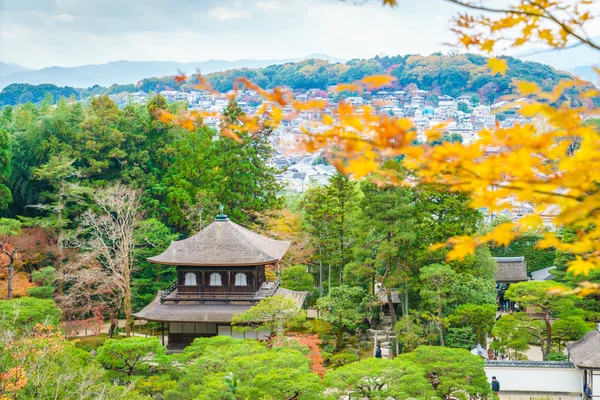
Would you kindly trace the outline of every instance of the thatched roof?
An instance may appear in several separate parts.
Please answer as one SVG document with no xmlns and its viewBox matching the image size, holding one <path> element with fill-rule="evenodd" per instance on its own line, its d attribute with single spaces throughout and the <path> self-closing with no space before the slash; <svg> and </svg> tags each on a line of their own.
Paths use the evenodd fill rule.
<svg viewBox="0 0 600 400">
<path fill-rule="evenodd" d="M 249 302 L 229 303 L 207 301 L 203 304 L 182 301 L 177 304 L 173 302 L 160 303 L 160 295 L 157 295 L 154 300 L 139 312 L 132 314 L 133 317 L 150 321 L 173 322 L 199 322 L 222 323 L 230 323 L 234 315 L 247 311 L 253 305 Z M 282 288 L 278 288 L 272 296 L 280 295 L 295 301 L 296 305 L 300 308 L 309 292 L 303 291 L 295 291 Z"/>
<path fill-rule="evenodd" d="M 174 265 L 197 266 L 226 266 L 265 265 L 279 261 L 284 255 L 289 247 L 289 242 L 275 240 L 257 234 L 229 220 L 224 216 L 219 216 L 216 220 L 204 229 L 189 238 L 171 243 L 168 249 L 161 254 L 147 259 L 153 263 Z"/>
<path fill-rule="evenodd" d="M 388 300 L 386 291 L 384 287 L 379 283 L 377 283 L 376 285 L 375 283 L 375 288 L 376 296 L 379 302 L 383 304 L 388 304 Z M 400 304 L 401 302 L 400 295 L 399 297 L 398 291 L 394 290 L 391 290 L 393 304 Z"/>
<path fill-rule="evenodd" d="M 523 257 L 494 257 L 494 259 L 498 265 L 498 270 L 496 274 L 495 281 L 504 283 L 527 281 L 528 279 L 526 263 Z"/>
<path fill-rule="evenodd" d="M 568 351 L 570 358 L 577 367 L 581 368 L 600 369 L 600 326 L 597 328 L 587 333 L 578 341 L 567 346 Z"/>
</svg>

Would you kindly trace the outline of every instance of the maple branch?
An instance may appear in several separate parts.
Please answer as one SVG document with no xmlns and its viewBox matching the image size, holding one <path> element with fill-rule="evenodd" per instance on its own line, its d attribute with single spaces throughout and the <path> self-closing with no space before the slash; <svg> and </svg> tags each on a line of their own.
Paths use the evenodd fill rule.
<svg viewBox="0 0 600 400">
<path fill-rule="evenodd" d="M 444 0 L 447 2 L 466 8 L 485 12 L 509 14 L 524 15 L 540 18 L 553 22 L 566 32 L 567 34 L 572 36 L 578 40 L 583 44 L 585 44 L 596 50 L 600 50 L 600 44 L 596 44 L 588 38 L 577 33 L 563 22 L 559 20 L 556 16 L 545 10 L 541 13 L 531 11 L 515 9 L 504 9 L 492 8 L 481 5 L 477 5 L 460 0 Z M 539 5 L 531 1 L 526 1 L 532 6 L 539 9 Z"/>
</svg>

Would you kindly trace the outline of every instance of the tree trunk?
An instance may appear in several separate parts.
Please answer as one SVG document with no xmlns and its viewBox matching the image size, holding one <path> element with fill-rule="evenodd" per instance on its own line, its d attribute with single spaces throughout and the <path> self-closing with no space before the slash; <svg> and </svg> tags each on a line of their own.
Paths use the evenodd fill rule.
<svg viewBox="0 0 600 400">
<path fill-rule="evenodd" d="M 546 333 L 545 344 L 546 345 L 542 346 L 542 350 L 544 361 L 549 354 L 551 347 L 552 331 L 551 327 L 551 323 L 549 319 L 548 312 L 547 310 L 544 310 L 544 319 L 546 326 Z"/>
<path fill-rule="evenodd" d="M 117 321 L 119 321 L 115 318 L 111 318 L 111 324 L 108 331 L 107 336 L 108 338 L 112 338 L 112 337 L 117 326 Z"/>
<path fill-rule="evenodd" d="M 9 255 L 10 259 L 8 270 L 8 280 L 7 295 L 7 299 L 10 300 L 13 298 L 13 286 L 14 266 L 14 259 L 10 256 Z"/>
<path fill-rule="evenodd" d="M 336 348 L 337 350 L 341 349 L 341 347 L 343 343 L 343 333 L 344 329 L 343 324 L 343 316 L 340 312 L 339 317 L 339 327 L 336 333 Z"/>
<path fill-rule="evenodd" d="M 444 347 L 445 346 L 443 333 L 442 316 L 442 309 L 443 307 L 442 303 L 441 298 L 438 294 L 438 327 L 440 342 L 440 346 Z"/>
<path fill-rule="evenodd" d="M 59 225 L 57 235 L 57 244 L 58 264 L 58 268 L 61 268 L 64 260 L 63 237 L 63 227 Z M 61 278 L 58 282 L 57 289 L 59 294 L 62 295 L 64 294 L 64 282 Z M 59 206 L 58 217 L 58 221 L 62 221 L 62 212 Z"/>
<path fill-rule="evenodd" d="M 319 297 L 323 297 L 323 274 L 322 255 L 322 249 L 320 245 L 319 248 Z"/>
<path fill-rule="evenodd" d="M 409 310 L 408 289 L 408 285 L 405 283 L 403 283 L 402 286 L 403 287 L 402 292 L 401 307 L 402 305 L 402 315 L 404 316 L 408 316 L 409 314 Z"/>
<path fill-rule="evenodd" d="M 331 289 L 331 262 L 329 259 L 328 268 L 328 294 L 330 293 Z"/>
<path fill-rule="evenodd" d="M 393 301 L 393 297 L 391 291 L 391 289 L 387 289 L 387 300 L 389 309 L 389 313 L 391 318 L 392 329 L 393 329 L 396 323 L 396 318 L 394 306 Z"/>
<path fill-rule="evenodd" d="M 126 317 L 126 337 L 130 337 L 131 333 L 131 315 L 132 311 L 131 300 L 131 290 L 128 277 L 127 277 L 125 285 L 124 300 L 124 309 Z"/>
<path fill-rule="evenodd" d="M 336 336 L 336 350 L 337 350 L 341 349 L 343 342 L 343 329 L 341 328 L 337 331 Z"/>
<path fill-rule="evenodd" d="M 18 249 L 14 248 L 9 252 L 4 246 L 4 243 L 0 242 L 0 254 L 5 254 L 9 259 L 8 273 L 7 290 L 7 300 L 11 300 L 13 296 L 13 286 L 14 268 L 14 264 L 17 254 Z"/>
</svg>

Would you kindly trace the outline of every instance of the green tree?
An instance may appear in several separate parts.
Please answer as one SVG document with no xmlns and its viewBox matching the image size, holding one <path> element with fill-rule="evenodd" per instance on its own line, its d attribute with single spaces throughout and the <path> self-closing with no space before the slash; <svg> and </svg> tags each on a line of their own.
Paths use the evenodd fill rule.
<svg viewBox="0 0 600 400">
<path fill-rule="evenodd" d="M 132 309 L 139 310 L 151 302 L 155 297 L 158 291 L 167 289 L 176 279 L 175 267 L 151 263 L 146 259 L 167 248 L 171 242 L 178 239 L 179 235 L 175 234 L 164 224 L 160 221 L 154 218 L 141 220 L 135 227 L 134 232 L 136 246 L 133 253 L 135 267 L 132 272 Z"/>
<path fill-rule="evenodd" d="M 469 113 L 472 111 L 469 107 L 465 102 L 458 102 L 457 106 L 457 110 L 465 113 Z"/>
<path fill-rule="evenodd" d="M 8 268 L 7 291 L 7 296 L 8 300 L 11 300 L 13 296 L 13 287 L 14 265 L 19 249 L 8 244 L 8 242 L 12 236 L 20 233 L 22 225 L 20 221 L 14 219 L 0 218 L 0 254 L 4 254 L 9 259 Z"/>
<path fill-rule="evenodd" d="M 368 275 L 382 284 L 386 291 L 387 300 L 393 326 L 396 321 L 392 299 L 392 289 L 398 288 L 401 296 L 402 314 L 407 316 L 409 307 L 409 289 L 411 277 L 411 272 L 409 266 L 410 248 L 409 244 L 415 239 L 413 197 L 409 189 L 393 186 L 380 187 L 369 180 L 364 180 L 360 187 L 363 195 L 359 203 L 359 209 L 357 225 L 361 233 L 355 247 L 355 255 L 359 259 L 351 266 L 357 267 L 362 270 L 362 275 L 369 269 L 373 269 Z M 383 172 L 393 174 L 400 178 L 405 176 L 398 161 L 387 161 L 382 168 Z M 375 282 L 369 282 L 372 289 Z"/>
<path fill-rule="evenodd" d="M 331 289 L 332 262 L 331 255 L 333 252 L 333 240 L 329 233 L 332 229 L 332 225 L 334 217 L 327 206 L 327 197 L 325 187 L 315 186 L 308 189 L 302 199 L 300 205 L 303 212 L 303 223 L 310 236 L 311 243 L 317 250 L 313 259 L 318 265 L 318 276 L 319 296 L 323 296 L 324 279 L 328 282 L 327 289 Z M 327 277 L 324 278 L 324 268 L 327 272 Z"/>
<path fill-rule="evenodd" d="M 317 306 L 320 312 L 319 318 L 320 318 L 331 324 L 336 335 L 336 348 L 341 348 L 343 341 L 343 333 L 355 329 L 360 323 L 362 319 L 369 317 L 373 315 L 373 299 L 367 294 L 365 290 L 359 287 L 351 287 L 346 285 L 342 285 L 337 287 L 332 288 L 328 295 L 317 300 Z"/>
<path fill-rule="evenodd" d="M 409 362 L 386 359 L 369 358 L 336 369 L 325 376 L 325 382 L 327 387 L 334 390 L 334 397 L 349 396 L 349 399 L 380 399 L 393 398 L 397 399 L 416 398 L 432 398 L 435 394 L 431 385 L 426 379 L 422 369 Z"/>
<path fill-rule="evenodd" d="M 449 347 L 456 348 L 460 348 L 468 350 L 472 349 L 476 346 L 477 342 L 477 338 L 470 327 L 450 327 L 447 331 L 445 338 L 445 345 Z"/>
<path fill-rule="evenodd" d="M 39 286 L 29 289 L 28 292 L 29 296 L 40 298 L 52 298 L 55 289 L 53 284 L 56 279 L 56 270 L 52 267 L 46 267 L 38 271 L 33 271 L 31 275 L 31 280 Z"/>
<path fill-rule="evenodd" d="M 185 131 L 180 139 L 169 145 L 167 151 L 173 159 L 160 183 L 152 190 L 164 199 L 164 206 L 158 202 L 154 205 L 160 212 L 166 214 L 167 221 L 181 232 L 188 233 L 205 225 L 204 221 L 212 221 L 217 213 L 219 204 L 223 205 L 231 219 L 243 225 L 251 224 L 253 213 L 259 213 L 281 206 L 281 200 L 278 194 L 280 187 L 276 180 L 276 170 L 268 165 L 274 151 L 270 141 L 271 132 L 267 130 L 254 134 L 242 131 L 234 133 L 238 140 L 225 136 L 219 136 L 214 130 L 201 125 L 196 131 Z M 239 120 L 244 115 L 236 102 L 231 102 L 223 113 L 229 123 L 241 124 Z"/>
<path fill-rule="evenodd" d="M 6 209 L 12 201 L 12 197 L 11 192 L 7 185 L 8 184 L 12 173 L 11 162 L 11 148 L 9 140 L 8 132 L 0 127 L 0 210 Z"/>
<path fill-rule="evenodd" d="M 182 373 L 178 373 L 179 378 L 177 388 L 165 392 L 165 399 L 187 399 L 210 400 L 221 398 L 232 398 L 231 386 L 235 386 L 235 398 L 240 399 L 258 399 L 265 398 L 309 400 L 323 399 L 323 387 L 318 376 L 310 372 L 309 359 L 301 352 L 307 349 L 284 341 L 282 346 L 268 348 L 265 343 L 222 336 L 209 338 L 197 338 L 179 357 L 186 362 L 182 366 Z M 235 384 L 230 380 L 226 382 L 232 375 L 235 379 Z"/>
<path fill-rule="evenodd" d="M 32 174 L 35 179 L 47 182 L 50 187 L 50 191 L 43 192 L 40 196 L 41 200 L 47 202 L 43 204 L 32 205 L 32 207 L 48 212 L 50 214 L 47 218 L 31 220 L 31 224 L 54 228 L 57 233 L 57 238 L 58 260 L 60 264 L 63 261 L 64 255 L 65 228 L 71 223 L 69 216 L 69 207 L 76 204 L 83 204 L 87 193 L 89 193 L 89 189 L 85 187 L 80 186 L 76 180 L 79 178 L 79 173 L 73 165 L 75 161 L 74 159 L 66 159 L 62 156 L 53 156 L 48 163 L 33 169 Z"/>
<path fill-rule="evenodd" d="M 117 400 L 140 400 L 149 398 L 133 392 L 131 386 L 119 386 L 108 380 L 104 369 L 98 364 L 91 361 L 89 352 L 76 348 L 74 343 L 64 340 L 60 331 L 51 327 L 39 325 L 30 330 L 20 331 L 15 335 L 18 329 L 14 326 L 0 332 L 0 346 L 3 350 L 0 354 L 0 373 L 3 377 L 10 376 L 12 372 L 17 371 L 16 377 L 22 374 L 26 379 L 16 386 L 25 385 L 16 390 L 10 388 L 11 379 L 3 380 L 0 386 L 0 395 L 4 398 L 15 398 L 28 400 L 39 399 L 92 400 L 106 398 Z"/>
<path fill-rule="evenodd" d="M 436 328 L 430 324 L 431 317 L 425 313 L 417 314 L 416 312 L 411 314 L 400 317 L 394 327 L 394 331 L 396 334 L 403 353 L 413 351 L 421 345 L 432 345 L 437 339 L 439 334 Z"/>
<path fill-rule="evenodd" d="M 113 339 L 108 339 L 102 346 L 98 348 L 98 355 L 94 359 L 106 368 L 124 372 L 129 376 L 135 372 L 146 371 L 150 368 L 150 362 L 156 362 L 161 363 L 165 361 L 166 352 L 166 348 L 162 345 L 157 337 L 141 338 L 143 337 L 132 337 L 119 340 Z"/>
<path fill-rule="evenodd" d="M 452 300 L 452 285 L 457 281 L 457 276 L 450 266 L 443 264 L 434 264 L 421 268 L 420 279 L 422 284 L 421 295 L 422 299 L 429 299 L 423 304 L 433 303 L 436 314 L 435 322 L 438 330 L 440 345 L 444 347 L 444 335 L 443 331 L 444 325 L 444 307 L 448 302 Z"/>
<path fill-rule="evenodd" d="M 311 292 L 314 288 L 314 278 L 312 274 L 308 272 L 304 265 L 294 265 L 296 266 L 289 267 L 282 270 L 281 275 L 281 286 L 288 289 L 292 290 L 301 291 L 307 291 Z"/>
<path fill-rule="evenodd" d="M 530 334 L 527 330 L 529 319 L 522 313 L 505 314 L 496 322 L 492 330 L 493 340 L 490 347 L 501 352 L 513 359 L 524 359 L 524 352 L 529 348 Z"/>
<path fill-rule="evenodd" d="M 282 296 L 273 296 L 262 299 L 259 303 L 243 313 L 235 315 L 232 320 L 232 324 L 235 330 L 239 331 L 258 330 L 264 330 L 268 331 L 268 338 L 269 346 L 273 345 L 274 340 L 282 335 L 285 327 L 290 324 L 300 322 L 304 319 L 304 315 L 293 300 Z"/>
<path fill-rule="evenodd" d="M 338 250 L 333 253 L 333 261 L 337 266 L 339 279 L 339 283 L 342 284 L 344 267 L 349 262 L 350 256 L 350 249 L 353 237 L 350 233 L 350 229 L 352 222 L 352 217 L 356 209 L 357 203 L 357 190 L 354 182 L 350 180 L 344 175 L 338 173 L 331 178 L 329 183 L 326 187 L 326 204 L 330 209 L 330 213 L 332 216 L 332 228 L 329 233 L 334 241 L 333 248 Z M 331 291 L 331 280 L 329 284 Z"/>
<path fill-rule="evenodd" d="M 20 299 L 8 300 L 0 300 L 0 329 L 7 330 L 12 327 L 18 330 L 26 330 L 38 324 L 51 325 L 57 325 L 61 315 L 61 310 L 56 306 L 55 302 L 49 299 L 41 299 L 29 297 L 18 298 Z"/>
<path fill-rule="evenodd" d="M 512 284 L 505 293 L 505 297 L 515 302 L 517 302 L 523 307 L 534 307 L 541 315 L 544 327 L 542 343 L 540 343 L 543 356 L 545 357 L 551 352 L 552 338 L 552 326 L 551 315 L 559 311 L 562 306 L 563 309 L 570 300 L 566 297 L 551 293 L 549 289 L 559 287 L 556 282 L 550 281 L 529 281 Z"/>
<path fill-rule="evenodd" d="M 484 371 L 484 359 L 471 354 L 468 350 L 433 346 L 421 346 L 413 352 L 400 355 L 396 360 L 409 362 L 423 369 L 425 378 L 431 383 L 437 394 L 441 399 L 460 398 L 487 398 L 490 394 L 490 387 Z"/>
<path fill-rule="evenodd" d="M 448 318 L 451 325 L 455 327 L 469 327 L 476 336 L 478 343 L 485 346 L 487 340 L 487 336 L 490 335 L 495 322 L 496 314 L 496 306 L 493 304 L 469 304 L 471 303 L 461 305 L 455 309 L 453 313 Z"/>
</svg>

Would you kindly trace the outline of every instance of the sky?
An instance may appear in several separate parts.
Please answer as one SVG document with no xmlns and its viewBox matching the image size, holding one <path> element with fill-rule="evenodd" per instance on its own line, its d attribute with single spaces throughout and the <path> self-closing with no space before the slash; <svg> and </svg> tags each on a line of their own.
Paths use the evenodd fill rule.
<svg viewBox="0 0 600 400">
<path fill-rule="evenodd" d="M 298 58 L 318 52 L 345 59 L 371 57 L 377 54 L 429 54 L 436 51 L 449 51 L 452 47 L 444 44 L 455 40 L 448 28 L 456 7 L 441 1 L 425 0 L 406 0 L 393 10 L 381 4 L 381 0 L 0 0 L 0 61 L 9 62 L 36 69 L 51 66 L 73 66 L 104 63 L 119 60 L 146 61 L 203 61 L 211 59 L 235 60 L 244 59 L 275 59 Z"/>
</svg>

